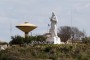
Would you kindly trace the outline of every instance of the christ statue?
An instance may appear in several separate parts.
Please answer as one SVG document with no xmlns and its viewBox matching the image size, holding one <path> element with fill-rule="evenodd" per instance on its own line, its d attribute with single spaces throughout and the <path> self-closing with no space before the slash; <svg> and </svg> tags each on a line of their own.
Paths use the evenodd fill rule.
<svg viewBox="0 0 90 60">
<path fill-rule="evenodd" d="M 60 39 L 57 35 L 57 22 L 58 22 L 56 17 L 54 13 L 52 11 L 52 15 L 50 19 L 51 22 L 51 26 L 49 31 L 50 35 L 51 36 L 47 38 L 46 41 L 50 43 L 51 44 L 63 44 L 63 41 L 62 43 Z"/>
<path fill-rule="evenodd" d="M 57 38 L 57 20 L 55 15 L 52 11 L 52 15 L 50 19 L 51 23 L 51 27 L 49 31 L 51 33 L 51 37 L 55 37 L 56 36 Z"/>
</svg>

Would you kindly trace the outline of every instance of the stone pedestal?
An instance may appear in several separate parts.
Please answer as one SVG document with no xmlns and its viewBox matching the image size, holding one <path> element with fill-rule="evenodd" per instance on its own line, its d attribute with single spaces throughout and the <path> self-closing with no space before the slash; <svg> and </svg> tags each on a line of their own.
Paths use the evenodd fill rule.
<svg viewBox="0 0 90 60">
<path fill-rule="evenodd" d="M 63 41 L 62 43 L 60 39 L 57 35 L 57 37 L 50 37 L 45 40 L 51 44 L 63 44 Z"/>
</svg>

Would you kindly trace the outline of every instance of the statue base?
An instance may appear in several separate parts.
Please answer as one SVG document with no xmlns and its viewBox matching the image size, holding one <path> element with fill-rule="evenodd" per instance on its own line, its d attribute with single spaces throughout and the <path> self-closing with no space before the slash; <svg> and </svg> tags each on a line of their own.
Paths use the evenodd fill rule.
<svg viewBox="0 0 90 60">
<path fill-rule="evenodd" d="M 51 44 L 64 44 L 63 41 L 62 43 L 59 37 L 50 37 L 46 39 L 47 42 Z"/>
</svg>

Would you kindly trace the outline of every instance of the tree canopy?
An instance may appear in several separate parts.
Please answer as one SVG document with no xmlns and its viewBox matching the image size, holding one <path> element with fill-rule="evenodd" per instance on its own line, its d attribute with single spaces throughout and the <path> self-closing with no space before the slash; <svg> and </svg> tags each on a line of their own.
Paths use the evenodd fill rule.
<svg viewBox="0 0 90 60">
<path fill-rule="evenodd" d="M 81 32 L 77 27 L 63 26 L 61 27 L 59 27 L 58 30 L 58 35 L 61 39 L 61 41 L 65 42 L 69 39 L 76 40 L 81 40 L 81 38 L 84 38 L 85 34 L 82 30 Z"/>
</svg>

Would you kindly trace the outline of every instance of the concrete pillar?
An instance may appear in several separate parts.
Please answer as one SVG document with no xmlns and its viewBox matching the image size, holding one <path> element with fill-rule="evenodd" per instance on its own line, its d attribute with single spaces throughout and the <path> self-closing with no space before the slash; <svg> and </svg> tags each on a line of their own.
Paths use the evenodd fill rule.
<svg viewBox="0 0 90 60">
<path fill-rule="evenodd" d="M 25 38 L 28 38 L 28 33 L 30 32 L 25 32 Z"/>
</svg>

